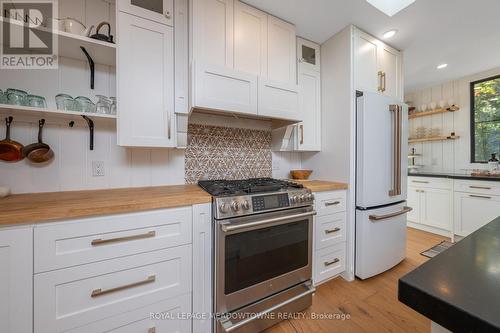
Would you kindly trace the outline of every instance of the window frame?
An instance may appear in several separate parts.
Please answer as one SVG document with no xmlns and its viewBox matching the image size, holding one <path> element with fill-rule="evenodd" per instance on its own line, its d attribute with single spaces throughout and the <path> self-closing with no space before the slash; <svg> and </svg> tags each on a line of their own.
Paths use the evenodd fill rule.
<svg viewBox="0 0 500 333">
<path fill-rule="evenodd" d="M 474 86 L 479 83 L 488 81 L 498 79 L 500 78 L 500 74 L 498 74 L 493 76 L 482 79 L 476 81 L 470 82 L 470 164 L 485 164 L 489 161 L 476 161 L 475 158 L 475 101 Z"/>
</svg>

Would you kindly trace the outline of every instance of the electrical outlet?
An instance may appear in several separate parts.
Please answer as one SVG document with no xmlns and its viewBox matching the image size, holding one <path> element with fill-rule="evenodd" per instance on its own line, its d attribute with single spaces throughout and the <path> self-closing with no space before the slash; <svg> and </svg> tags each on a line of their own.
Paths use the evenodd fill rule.
<svg viewBox="0 0 500 333">
<path fill-rule="evenodd" d="M 104 161 L 92 161 L 92 173 L 93 177 L 97 177 L 104 176 L 105 174 Z"/>
<path fill-rule="evenodd" d="M 272 170 L 280 170 L 280 164 L 278 159 L 273 159 L 272 162 Z"/>
</svg>

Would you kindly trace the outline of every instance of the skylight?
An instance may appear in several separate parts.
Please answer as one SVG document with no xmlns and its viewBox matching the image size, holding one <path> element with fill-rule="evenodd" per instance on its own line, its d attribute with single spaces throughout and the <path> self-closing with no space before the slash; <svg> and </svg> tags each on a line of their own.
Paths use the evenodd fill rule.
<svg viewBox="0 0 500 333">
<path fill-rule="evenodd" d="M 384 13 L 389 16 L 392 16 L 412 4 L 416 0 L 367 0 L 368 4 L 369 3 L 376 8 Z"/>
</svg>

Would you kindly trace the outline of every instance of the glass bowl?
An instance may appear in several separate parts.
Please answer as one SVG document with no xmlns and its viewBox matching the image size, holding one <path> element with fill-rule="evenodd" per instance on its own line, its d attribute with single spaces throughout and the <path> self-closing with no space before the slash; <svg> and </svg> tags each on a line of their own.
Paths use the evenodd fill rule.
<svg viewBox="0 0 500 333">
<path fill-rule="evenodd" d="M 110 114 L 111 110 L 111 106 L 112 102 L 109 98 L 103 95 L 97 95 L 95 96 L 99 99 L 98 100 L 96 104 L 96 112 L 100 114 Z"/>
<path fill-rule="evenodd" d="M 69 95 L 61 93 L 61 94 L 56 95 L 55 100 L 56 98 L 56 102 L 57 108 L 58 110 L 71 111 L 77 111 L 77 108 L 75 100 Z"/>
<path fill-rule="evenodd" d="M 41 108 L 47 108 L 47 106 L 45 98 L 41 96 L 33 95 L 28 95 L 27 98 L 28 102 L 28 106 L 32 107 Z"/>
<path fill-rule="evenodd" d="M 78 111 L 80 111 L 90 113 L 95 113 L 96 111 L 96 105 L 88 98 L 84 96 L 79 96 L 75 98 L 75 103 L 76 101 Z"/>
<path fill-rule="evenodd" d="M 6 99 L 8 104 L 15 105 L 27 106 L 28 104 L 27 98 L 28 94 L 27 92 L 22 90 L 11 88 L 9 88 L 5 93 Z"/>
</svg>

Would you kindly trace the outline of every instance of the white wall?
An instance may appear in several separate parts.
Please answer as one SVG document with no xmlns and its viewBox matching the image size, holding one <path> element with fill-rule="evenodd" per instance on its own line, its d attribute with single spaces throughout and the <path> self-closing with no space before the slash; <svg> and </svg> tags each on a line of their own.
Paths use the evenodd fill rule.
<svg viewBox="0 0 500 333">
<path fill-rule="evenodd" d="M 444 100 L 454 99 L 460 110 L 456 112 L 439 114 L 410 120 L 409 124 L 410 136 L 413 136 L 417 127 L 423 126 L 427 128 L 440 128 L 443 135 L 449 135 L 452 131 L 461 137 L 456 140 L 420 143 L 409 145 L 409 149 L 414 148 L 424 156 L 416 159 L 415 163 L 424 166 L 423 171 L 464 173 L 473 169 L 486 169 L 488 165 L 482 164 L 474 164 L 470 163 L 470 82 L 500 74 L 500 68 L 490 70 L 460 79 L 412 92 L 408 92 L 405 96 L 405 101 L 411 101 L 413 105 L 418 106 L 432 102 L 437 102 Z"/>
</svg>

